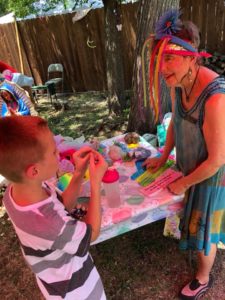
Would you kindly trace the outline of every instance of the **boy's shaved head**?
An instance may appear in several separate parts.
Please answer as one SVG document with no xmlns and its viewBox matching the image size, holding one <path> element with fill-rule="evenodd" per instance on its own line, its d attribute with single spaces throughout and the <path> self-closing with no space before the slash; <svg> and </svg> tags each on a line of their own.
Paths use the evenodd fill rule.
<svg viewBox="0 0 225 300">
<path fill-rule="evenodd" d="M 0 118 L 0 173 L 9 180 L 13 182 L 22 182 L 24 173 L 29 165 L 31 165 L 40 161 L 44 158 L 45 150 L 44 144 L 41 142 L 44 137 L 43 133 L 49 130 L 47 123 L 44 119 L 36 116 L 12 116 L 8 117 Z"/>
</svg>

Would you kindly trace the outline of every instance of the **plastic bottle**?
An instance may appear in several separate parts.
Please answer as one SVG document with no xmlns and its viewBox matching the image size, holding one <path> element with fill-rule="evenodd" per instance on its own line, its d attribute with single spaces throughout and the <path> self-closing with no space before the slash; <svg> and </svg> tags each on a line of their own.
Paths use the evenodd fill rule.
<svg viewBox="0 0 225 300">
<path fill-rule="evenodd" d="M 119 207 L 121 203 L 120 197 L 119 182 L 119 174 L 117 170 L 113 169 L 108 169 L 105 173 L 102 180 L 106 198 L 107 198 L 108 206 L 112 208 Z"/>
</svg>

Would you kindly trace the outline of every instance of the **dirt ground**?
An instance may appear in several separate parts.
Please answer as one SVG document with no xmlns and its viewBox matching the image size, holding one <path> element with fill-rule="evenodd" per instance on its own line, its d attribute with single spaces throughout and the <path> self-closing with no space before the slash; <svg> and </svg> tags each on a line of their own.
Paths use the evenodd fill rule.
<svg viewBox="0 0 225 300">
<path fill-rule="evenodd" d="M 103 281 L 108 299 L 123 300 L 150 300 L 161 299 L 166 300 L 177 299 L 177 295 L 181 287 L 192 278 L 196 263 L 196 258 L 194 253 L 190 265 L 190 257 L 188 252 L 182 252 L 178 250 L 178 240 L 163 236 L 164 220 L 162 220 L 145 226 L 91 247 L 90 251 Z M 56 111 L 46 99 L 40 100 L 37 106 L 40 115 L 47 119 L 54 133 L 77 137 L 84 134 L 86 138 L 97 135 L 101 138 L 109 137 L 125 131 L 127 120 L 126 114 L 120 118 L 108 118 L 106 101 L 104 95 L 96 93 L 89 93 L 69 97 L 69 103 L 70 110 Z M 34 276 L 25 263 L 20 250 L 19 244 L 9 219 L 2 206 L 0 212 L 0 276 L 1 282 L 0 299 L 21 300 L 28 300 L 32 299 L 39 300 L 43 299 L 36 284 Z M 212 273 L 215 279 L 214 287 L 201 299 L 210 300 L 225 300 L 225 250 L 219 250 Z"/>
</svg>

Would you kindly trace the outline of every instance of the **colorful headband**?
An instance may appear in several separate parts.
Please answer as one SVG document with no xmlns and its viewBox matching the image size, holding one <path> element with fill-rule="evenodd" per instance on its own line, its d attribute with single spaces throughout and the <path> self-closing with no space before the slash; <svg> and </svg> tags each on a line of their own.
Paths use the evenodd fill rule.
<svg viewBox="0 0 225 300">
<path fill-rule="evenodd" d="M 165 52 L 163 53 L 172 54 L 183 55 L 187 56 L 206 57 L 211 57 L 212 55 L 206 52 L 198 52 L 198 50 L 191 45 L 190 42 L 188 42 L 184 40 L 174 36 L 170 36 L 168 35 L 161 38 L 163 39 L 168 38 L 169 40 L 168 48 L 172 48 L 170 49 L 165 49 Z M 180 50 L 179 48 L 180 45 Z M 179 47 L 176 47 L 177 46 Z"/>
<path fill-rule="evenodd" d="M 149 89 L 150 105 L 154 113 L 155 123 L 162 117 L 161 114 L 160 87 L 160 79 L 159 75 L 161 70 L 162 60 L 162 56 L 165 54 L 173 54 L 185 56 L 206 57 L 211 57 L 211 55 L 205 52 L 199 52 L 191 43 L 180 38 L 174 35 L 181 30 L 181 26 L 182 24 L 179 18 L 181 13 L 177 10 L 168 10 L 163 16 L 162 15 L 159 19 L 156 25 L 155 35 L 151 35 L 145 42 L 142 51 L 142 68 L 144 67 L 144 61 L 145 49 L 149 42 L 152 46 L 155 40 L 158 41 L 151 53 L 151 57 L 149 67 Z M 143 68 L 142 70 L 143 78 L 144 99 L 144 103 L 147 107 L 147 97 L 145 77 L 145 72 Z"/>
</svg>

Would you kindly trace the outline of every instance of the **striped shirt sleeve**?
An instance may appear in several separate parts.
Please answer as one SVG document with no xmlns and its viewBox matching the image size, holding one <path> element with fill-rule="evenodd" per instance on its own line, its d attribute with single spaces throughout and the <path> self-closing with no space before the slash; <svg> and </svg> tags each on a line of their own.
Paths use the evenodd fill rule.
<svg viewBox="0 0 225 300">
<path fill-rule="evenodd" d="M 91 226 L 83 222 L 72 219 L 65 223 L 61 232 L 57 237 L 54 242 L 52 246 L 52 250 L 56 250 L 59 249 L 67 253 L 78 256 L 82 257 L 86 255 L 89 250 L 91 239 Z"/>
</svg>

